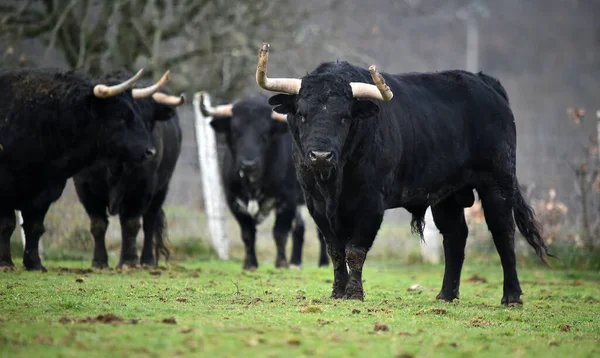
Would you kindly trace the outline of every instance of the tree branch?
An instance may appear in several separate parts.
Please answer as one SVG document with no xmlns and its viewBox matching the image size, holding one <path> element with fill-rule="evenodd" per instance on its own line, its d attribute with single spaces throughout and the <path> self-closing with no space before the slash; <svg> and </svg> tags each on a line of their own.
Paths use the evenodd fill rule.
<svg viewBox="0 0 600 358">
<path fill-rule="evenodd" d="M 58 33 L 72 8 L 77 4 L 77 0 L 72 0 L 63 11 L 55 25 L 52 31 L 51 38 L 50 42 L 43 57 L 45 63 L 49 54 L 52 49 L 54 49 Z"/>
</svg>

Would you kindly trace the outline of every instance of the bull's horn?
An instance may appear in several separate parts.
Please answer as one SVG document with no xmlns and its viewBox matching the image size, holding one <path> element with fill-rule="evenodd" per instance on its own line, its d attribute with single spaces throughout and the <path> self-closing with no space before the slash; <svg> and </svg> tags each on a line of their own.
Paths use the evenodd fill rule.
<svg viewBox="0 0 600 358">
<path fill-rule="evenodd" d="M 172 106 L 176 107 L 181 105 L 185 103 L 185 96 L 186 95 L 182 94 L 179 96 L 174 96 L 165 94 L 160 92 L 155 92 L 152 96 L 154 100 L 158 103 L 170 106 Z"/>
<path fill-rule="evenodd" d="M 220 105 L 215 107 L 207 106 L 205 102 L 205 98 L 208 99 L 209 97 L 208 93 L 204 92 L 200 92 L 200 96 L 199 100 L 201 112 L 206 116 L 219 117 L 231 117 L 232 115 L 233 104 Z"/>
<path fill-rule="evenodd" d="M 272 111 L 272 115 L 271 118 L 278 121 L 287 122 L 287 115 L 278 113 L 279 112 Z"/>
<path fill-rule="evenodd" d="M 375 85 L 359 82 L 351 82 L 350 84 L 354 98 L 368 98 L 378 100 L 388 101 L 392 99 L 393 93 L 389 87 L 387 86 L 383 77 L 378 71 L 374 65 L 372 65 L 368 68 Z"/>
<path fill-rule="evenodd" d="M 256 74 L 256 81 L 258 85 L 264 89 L 275 92 L 281 92 L 291 94 L 298 94 L 301 86 L 301 79 L 293 78 L 267 78 L 267 68 L 269 48 L 270 47 L 269 43 L 264 42 L 261 47 L 258 56 L 258 62 Z"/>
<path fill-rule="evenodd" d="M 167 70 L 158 82 L 151 86 L 143 88 L 137 88 L 132 90 L 132 95 L 134 99 L 141 99 L 150 97 L 154 94 L 163 86 L 168 82 L 170 70 Z"/>
<path fill-rule="evenodd" d="M 144 69 L 140 69 L 133 77 L 128 80 L 117 85 L 109 86 L 103 84 L 99 84 L 94 87 L 93 92 L 96 97 L 101 98 L 106 98 L 110 97 L 115 96 L 125 91 L 131 87 L 142 75 Z"/>
</svg>

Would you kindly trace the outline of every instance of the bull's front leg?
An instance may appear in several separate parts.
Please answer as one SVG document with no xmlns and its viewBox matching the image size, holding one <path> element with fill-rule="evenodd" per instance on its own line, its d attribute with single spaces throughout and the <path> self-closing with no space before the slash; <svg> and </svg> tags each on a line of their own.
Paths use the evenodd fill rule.
<svg viewBox="0 0 600 358">
<path fill-rule="evenodd" d="M 275 263 L 275 267 L 280 268 L 287 268 L 288 264 L 286 258 L 285 249 L 290 230 L 296 213 L 296 209 L 292 202 L 278 207 L 275 223 L 273 230 L 273 237 L 276 245 L 277 253 Z"/>
<path fill-rule="evenodd" d="M 11 257 L 10 244 L 10 239 L 13 232 L 16 226 L 16 222 L 15 211 L 11 209 L 7 210 L 3 210 L 0 214 L 0 270 L 7 269 L 14 269 L 14 264 Z"/>
<path fill-rule="evenodd" d="M 328 240 L 327 234 L 324 234 L 327 245 L 327 251 L 331 259 L 334 271 L 334 279 L 331 297 L 334 298 L 339 299 L 344 297 L 349 278 L 346 263 L 346 254 L 342 246 L 335 240 Z"/>
<path fill-rule="evenodd" d="M 128 267 L 139 267 L 136 243 L 136 239 L 140 229 L 141 228 L 140 217 L 125 218 L 121 213 L 120 217 L 122 237 L 122 243 L 120 259 L 117 267 L 121 269 L 124 265 Z"/>
<path fill-rule="evenodd" d="M 356 218 L 356 223 L 352 234 L 350 240 L 346 246 L 345 251 L 346 262 L 350 270 L 348 283 L 345 290 L 344 299 L 354 299 L 364 301 L 364 293 L 362 279 L 363 266 L 365 262 L 367 254 L 373 243 L 383 219 L 383 214 L 361 212 L 360 219 Z"/>
<path fill-rule="evenodd" d="M 26 242 L 23 257 L 23 263 L 27 270 L 38 270 L 44 272 L 48 270 L 42 265 L 39 253 L 39 242 L 41 237 L 45 231 L 44 222 L 45 217 L 50 205 L 49 203 L 40 208 L 30 209 L 26 209 L 22 211 L 23 219 L 23 228 L 25 235 Z"/>
</svg>

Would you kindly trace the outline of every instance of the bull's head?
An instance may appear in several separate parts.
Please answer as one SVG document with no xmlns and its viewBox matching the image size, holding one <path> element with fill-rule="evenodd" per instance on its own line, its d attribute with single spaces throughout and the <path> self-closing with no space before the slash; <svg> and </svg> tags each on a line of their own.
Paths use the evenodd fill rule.
<svg viewBox="0 0 600 358">
<path fill-rule="evenodd" d="M 212 107 L 207 106 L 205 102 L 206 93 L 201 93 L 200 102 L 200 108 L 204 115 L 214 117 L 210 124 L 216 132 L 225 134 L 228 146 L 233 156 L 235 168 L 242 181 L 251 186 L 255 187 L 259 185 L 267 167 L 267 159 L 273 140 L 278 136 L 287 131 L 288 126 L 285 120 L 285 115 L 273 112 L 265 97 L 261 96 L 248 97 L 233 104 L 229 104 Z"/>
<path fill-rule="evenodd" d="M 394 96 L 375 66 L 368 68 L 375 85 L 361 82 L 351 82 L 331 73 L 315 71 L 301 79 L 291 78 L 267 78 L 267 69 L 269 44 L 264 42 L 259 53 L 256 80 L 260 87 L 270 91 L 285 93 L 270 97 L 269 104 L 276 105 L 275 112 L 287 114 L 287 118 L 295 143 L 300 150 L 303 162 L 315 172 L 320 180 L 325 181 L 331 178 L 338 168 L 343 165 L 342 150 L 353 127 L 358 122 L 375 116 L 380 112 L 376 102 L 366 100 L 388 101 Z"/>
<path fill-rule="evenodd" d="M 157 83 L 141 88 L 132 88 L 142 75 L 143 70 L 139 70 L 133 77 L 125 79 L 125 73 L 115 73 L 107 75 L 100 81 L 108 84 L 98 84 L 93 87 L 93 98 L 94 108 L 100 122 L 100 129 L 96 136 L 98 143 L 106 143 L 106 155 L 121 161 L 138 163 L 143 162 L 155 156 L 156 149 L 151 139 L 151 130 L 148 126 L 147 109 L 152 107 L 152 101 L 170 106 L 182 104 L 182 99 L 157 92 L 170 79 L 168 70 Z M 167 119 L 171 116 L 152 115 L 156 118 Z"/>
</svg>

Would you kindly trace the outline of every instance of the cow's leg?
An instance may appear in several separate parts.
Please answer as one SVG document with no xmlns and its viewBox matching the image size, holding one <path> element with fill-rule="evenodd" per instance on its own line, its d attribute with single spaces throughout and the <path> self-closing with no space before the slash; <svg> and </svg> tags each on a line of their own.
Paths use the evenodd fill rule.
<svg viewBox="0 0 600 358">
<path fill-rule="evenodd" d="M 249 216 L 245 214 L 231 210 L 238 223 L 240 227 L 241 237 L 244 244 L 245 250 L 245 256 L 243 266 L 243 270 L 248 270 L 253 271 L 258 268 L 258 263 L 256 255 L 255 247 L 256 237 L 256 225 L 254 220 Z"/>
<path fill-rule="evenodd" d="M 296 208 L 292 205 L 286 205 L 277 214 L 273 231 L 273 237 L 276 245 L 277 253 L 275 264 L 275 268 L 287 268 L 288 266 L 285 250 L 287 240 L 296 212 Z"/>
<path fill-rule="evenodd" d="M 90 215 L 90 231 L 94 239 L 94 251 L 92 263 L 92 267 L 102 269 L 108 268 L 108 256 L 105 243 L 105 237 L 109 222 L 106 214 L 100 214 L 96 215 Z"/>
<path fill-rule="evenodd" d="M 302 267 L 302 254 L 304 242 L 305 228 L 305 222 L 299 209 L 298 211 L 297 209 L 294 221 L 294 226 L 292 232 L 292 252 L 290 262 L 290 267 Z"/>
<path fill-rule="evenodd" d="M 450 302 L 459 297 L 460 277 L 465 255 L 464 253 L 468 234 L 468 228 L 465 219 L 463 207 L 457 203 L 454 197 L 450 197 L 432 207 L 432 213 L 436 227 L 438 228 L 443 237 L 443 242 L 445 262 L 445 269 L 441 291 L 436 298 Z"/>
<path fill-rule="evenodd" d="M 346 253 L 343 245 L 336 240 L 328 240 L 327 245 L 327 251 L 331 259 L 334 272 L 334 279 L 331 297 L 334 298 L 339 299 L 344 297 L 349 278 L 346 262 Z M 326 240 L 327 236 L 325 236 Z"/>
<path fill-rule="evenodd" d="M 11 210 L 5 210 L 0 213 L 0 269 L 14 269 L 14 264 L 12 260 L 10 248 L 10 240 L 16 226 L 16 218 L 14 210 L 10 209 Z"/>
<path fill-rule="evenodd" d="M 496 248 L 501 260 L 504 274 L 503 295 L 501 303 L 505 305 L 521 305 L 522 301 L 520 297 L 522 293 L 517 273 L 515 250 L 514 246 L 515 224 L 513 218 L 514 192 L 514 188 L 488 188 L 480 193 L 485 218 L 488 228 L 492 235 Z M 508 178 L 505 182 L 513 183 Z"/>
<path fill-rule="evenodd" d="M 166 247 L 164 242 L 166 233 L 166 218 L 162 206 L 166 197 L 167 190 L 159 190 L 154 196 L 150 204 L 143 217 L 144 242 L 140 262 L 141 265 L 147 265 L 154 266 L 158 264 L 159 256 L 162 253 L 167 261 L 169 255 L 169 251 Z M 156 258 L 154 257 L 153 248 L 156 248 Z"/>
<path fill-rule="evenodd" d="M 117 267 L 120 268 L 123 266 L 134 267 L 138 267 L 138 255 L 136 245 L 136 238 L 141 226 L 139 217 L 132 217 L 128 218 L 121 214 L 120 217 L 122 237 L 121 253 L 119 263 Z"/>
<path fill-rule="evenodd" d="M 329 258 L 327 252 L 327 248 L 325 240 L 323 235 L 319 229 L 317 227 L 317 231 L 320 249 L 320 253 L 318 265 L 319 267 L 328 266 L 329 264 Z"/>
<path fill-rule="evenodd" d="M 45 232 L 44 223 L 45 216 L 50 206 L 50 202 L 49 204 L 44 204 L 35 209 L 29 208 L 22 211 L 23 219 L 23 229 L 25 234 L 26 242 L 23 257 L 23 263 L 27 270 L 39 270 L 43 272 L 47 271 L 41 262 L 39 254 L 39 242 L 42 235 Z"/>
<path fill-rule="evenodd" d="M 345 290 L 344 298 L 349 299 L 364 300 L 364 292 L 362 282 L 362 273 L 363 267 L 367 254 L 373 243 L 383 219 L 383 213 L 378 213 L 376 209 L 375 212 L 362 212 L 360 220 L 357 218 L 351 238 L 345 248 L 345 255 L 349 270 L 349 280 Z"/>
</svg>

